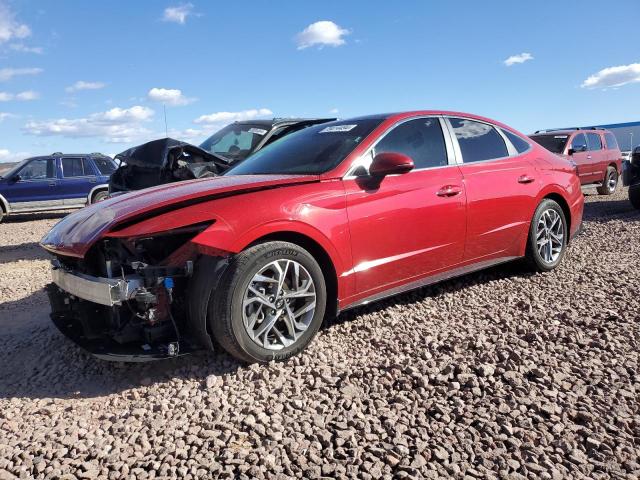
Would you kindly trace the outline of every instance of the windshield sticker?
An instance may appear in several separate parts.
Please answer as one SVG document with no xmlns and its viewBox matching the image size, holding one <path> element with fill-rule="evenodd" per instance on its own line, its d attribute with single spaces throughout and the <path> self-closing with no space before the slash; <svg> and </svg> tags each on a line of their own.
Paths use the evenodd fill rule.
<svg viewBox="0 0 640 480">
<path fill-rule="evenodd" d="M 555 136 L 554 137 L 554 138 L 561 139 L 565 139 L 569 136 L 567 135 L 557 135 Z"/>
<path fill-rule="evenodd" d="M 250 133 L 259 135 L 263 136 L 264 135 L 267 133 L 267 130 L 258 128 L 251 128 L 247 131 Z"/>
<path fill-rule="evenodd" d="M 337 133 L 348 132 L 357 127 L 357 124 L 351 124 L 349 125 L 343 125 L 329 126 L 324 128 L 323 130 L 319 131 L 319 133 Z"/>
</svg>

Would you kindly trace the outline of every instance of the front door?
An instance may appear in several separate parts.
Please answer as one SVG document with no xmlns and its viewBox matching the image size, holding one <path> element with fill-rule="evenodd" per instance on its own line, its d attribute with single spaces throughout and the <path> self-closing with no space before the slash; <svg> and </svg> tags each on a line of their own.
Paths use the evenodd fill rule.
<svg viewBox="0 0 640 480">
<path fill-rule="evenodd" d="M 462 261 L 465 231 L 465 193 L 460 170 L 449 158 L 440 119 L 436 117 L 420 117 L 401 122 L 384 135 L 362 159 L 356 169 L 344 179 L 352 245 L 353 267 L 350 273 L 355 275 L 357 294 L 362 298 L 452 266 Z M 388 176 L 379 181 L 368 177 L 368 167 L 376 153 L 395 152 L 409 155 L 415 163 L 414 170 L 405 174 Z"/>
<path fill-rule="evenodd" d="M 593 176 L 593 171 L 592 156 L 588 149 L 586 136 L 582 133 L 578 133 L 573 138 L 569 147 L 573 152 L 571 156 L 577 167 L 577 173 L 582 184 L 591 183 Z"/>
<path fill-rule="evenodd" d="M 16 181 L 12 181 L 7 186 L 5 196 L 10 205 L 12 211 L 25 211 L 58 206 L 63 204 L 59 197 L 59 188 L 58 181 L 56 177 L 56 160 L 51 158 L 38 158 L 30 161 L 23 166 L 20 170 L 16 172 Z"/>
</svg>

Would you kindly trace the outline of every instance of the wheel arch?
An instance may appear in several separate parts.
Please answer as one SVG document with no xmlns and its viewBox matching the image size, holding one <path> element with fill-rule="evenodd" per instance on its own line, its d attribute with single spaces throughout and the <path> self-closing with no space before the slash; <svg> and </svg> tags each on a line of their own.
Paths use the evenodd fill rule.
<svg viewBox="0 0 640 480">
<path fill-rule="evenodd" d="M 93 201 L 94 195 L 101 191 L 108 191 L 108 184 L 101 184 L 92 188 L 89 193 L 87 197 L 87 203 L 92 205 Z"/>
<path fill-rule="evenodd" d="M 571 232 L 572 219 L 571 215 L 571 211 L 568 203 L 564 197 L 560 194 L 556 192 L 550 192 L 545 195 L 541 200 L 548 199 L 552 200 L 559 204 L 562 209 L 566 219 L 567 223 L 567 231 Z M 570 234 L 568 237 L 568 243 L 570 238 Z"/>
<path fill-rule="evenodd" d="M 8 214 L 10 212 L 9 205 L 8 201 L 6 200 L 4 196 L 0 195 L 0 212 L 4 214 Z"/>
</svg>

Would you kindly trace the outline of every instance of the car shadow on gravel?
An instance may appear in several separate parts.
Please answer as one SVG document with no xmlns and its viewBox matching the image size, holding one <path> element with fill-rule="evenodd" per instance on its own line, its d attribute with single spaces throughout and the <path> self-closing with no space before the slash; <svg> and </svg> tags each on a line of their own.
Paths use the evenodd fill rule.
<svg viewBox="0 0 640 480">
<path fill-rule="evenodd" d="M 37 242 L 30 242 L 16 245 L 8 245 L 0 246 L 0 264 L 5 264 L 23 260 L 46 260 L 54 258 L 48 254 Z"/>
<path fill-rule="evenodd" d="M 3 219 L 1 223 L 21 223 L 39 220 L 61 219 L 74 211 L 70 210 L 66 210 L 64 211 L 46 212 L 32 213 L 12 214 Z"/>
<path fill-rule="evenodd" d="M 357 316 L 367 313 L 376 313 L 391 307 L 408 305 L 423 301 L 428 298 L 433 298 L 445 293 L 454 293 L 479 284 L 484 284 L 492 281 L 506 279 L 513 277 L 527 277 L 535 275 L 523 262 L 516 260 L 472 273 L 416 289 L 375 302 L 368 305 L 358 307 L 344 312 L 338 317 L 324 323 L 323 329 L 330 328 L 335 325 L 354 320 Z"/>
<path fill-rule="evenodd" d="M 640 221 L 640 211 L 635 209 L 631 204 L 627 198 L 622 200 L 597 200 L 585 202 L 583 220 L 587 222 L 605 223 L 610 221 L 619 220 L 630 221 L 635 222 Z"/>
<path fill-rule="evenodd" d="M 0 344 L 6 345 L 4 351 L 0 352 L 0 398 L 95 398 L 155 384 L 192 380 L 201 381 L 204 387 L 208 378 L 219 384 L 219 377 L 232 373 L 247 366 L 220 350 L 213 353 L 203 352 L 176 359 L 145 363 L 120 363 L 101 360 L 86 353 L 59 333 L 48 318 L 48 305 L 39 299 L 34 319 L 33 297 L 43 293 L 37 292 L 30 297 L 7 304 L 9 312 L 23 312 L 31 317 L 28 322 L 21 324 L 19 317 L 7 323 L 0 321 Z M 412 304 L 448 292 L 455 292 L 475 285 L 517 276 L 533 275 L 519 261 L 506 264 L 432 285 L 347 311 L 323 324 L 322 331 L 350 321 L 363 314 L 378 312 L 393 306 Z"/>
</svg>

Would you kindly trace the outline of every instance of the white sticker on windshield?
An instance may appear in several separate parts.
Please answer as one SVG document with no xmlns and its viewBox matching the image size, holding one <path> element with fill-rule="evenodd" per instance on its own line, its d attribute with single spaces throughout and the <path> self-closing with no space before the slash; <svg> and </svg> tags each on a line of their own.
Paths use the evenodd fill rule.
<svg viewBox="0 0 640 480">
<path fill-rule="evenodd" d="M 250 128 L 248 131 L 249 133 L 261 135 L 262 136 L 266 134 L 267 132 L 267 130 L 258 128 Z"/>
<path fill-rule="evenodd" d="M 556 138 L 561 138 L 563 139 L 568 137 L 568 135 L 557 135 L 553 137 Z"/>
<path fill-rule="evenodd" d="M 330 126 L 326 127 L 318 133 L 333 133 L 346 132 L 350 131 L 356 127 L 357 127 L 357 124 L 352 124 L 348 125 L 340 125 Z"/>
</svg>

